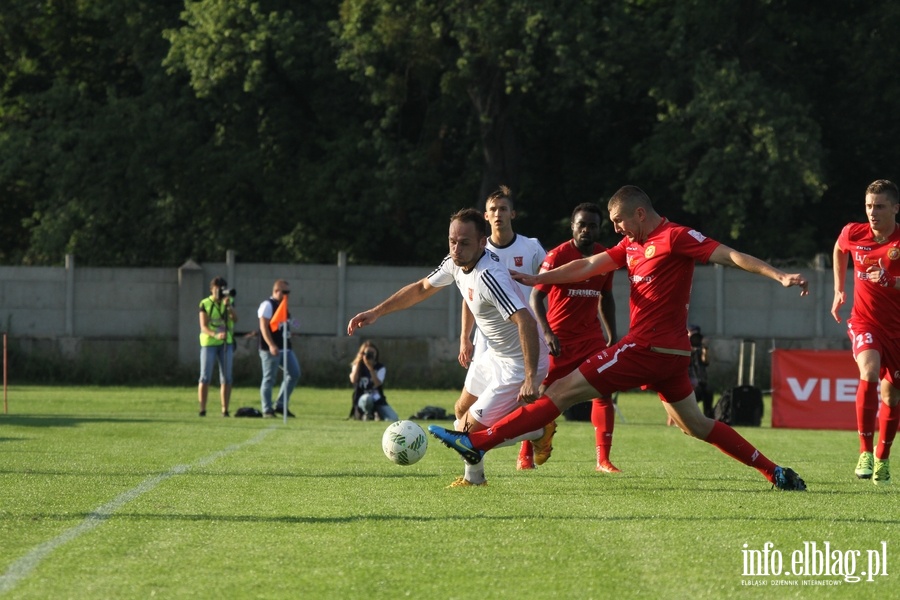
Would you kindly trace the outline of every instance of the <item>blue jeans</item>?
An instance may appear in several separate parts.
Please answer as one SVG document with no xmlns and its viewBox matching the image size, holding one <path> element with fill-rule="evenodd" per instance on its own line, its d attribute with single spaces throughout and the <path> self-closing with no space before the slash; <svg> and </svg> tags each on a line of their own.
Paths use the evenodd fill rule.
<svg viewBox="0 0 900 600">
<path fill-rule="evenodd" d="M 211 382 L 214 363 L 218 363 L 219 369 L 219 379 L 221 385 L 231 385 L 233 377 L 233 347 L 230 343 L 216 346 L 201 346 L 200 351 L 200 374 L 199 383 L 209 383 Z"/>
<path fill-rule="evenodd" d="M 273 356 L 266 350 L 259 350 L 262 368 L 262 381 L 260 389 L 261 404 L 263 413 L 273 410 L 272 399 L 272 391 L 279 368 L 283 365 L 286 352 L 288 373 L 283 379 L 281 387 L 276 403 L 275 408 L 282 409 L 284 405 L 285 397 L 289 399 L 300 377 L 300 366 L 292 350 L 280 350 L 277 356 Z"/>
<path fill-rule="evenodd" d="M 366 393 L 360 396 L 357 404 L 361 411 L 367 415 L 377 413 L 382 420 L 391 422 L 399 420 L 397 413 L 385 400 L 379 397 L 378 400 L 374 400 L 371 394 Z"/>
</svg>

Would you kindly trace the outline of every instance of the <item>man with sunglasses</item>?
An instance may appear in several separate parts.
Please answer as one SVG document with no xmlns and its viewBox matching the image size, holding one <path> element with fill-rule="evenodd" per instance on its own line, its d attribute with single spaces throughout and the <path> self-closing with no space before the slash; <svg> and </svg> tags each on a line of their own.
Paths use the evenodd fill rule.
<svg viewBox="0 0 900 600">
<path fill-rule="evenodd" d="M 290 312 L 286 321 L 280 323 L 274 333 L 270 327 L 270 323 L 282 301 L 290 294 L 290 286 L 287 281 L 279 279 L 274 283 L 271 297 L 261 303 L 258 310 L 259 324 L 259 352 L 262 368 L 262 380 L 260 392 L 263 417 L 273 417 L 277 414 L 283 414 L 284 408 L 300 377 L 300 367 L 297 359 L 292 350 L 290 338 Z M 273 409 L 272 393 L 278 370 L 284 363 L 287 367 L 287 373 L 284 374 L 280 391 Z M 288 417 L 296 416 L 288 410 Z"/>
</svg>

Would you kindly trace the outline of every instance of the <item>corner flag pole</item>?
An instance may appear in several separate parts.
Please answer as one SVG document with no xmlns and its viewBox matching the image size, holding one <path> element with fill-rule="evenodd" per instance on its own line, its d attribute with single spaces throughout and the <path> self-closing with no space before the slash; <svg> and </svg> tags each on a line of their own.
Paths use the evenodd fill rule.
<svg viewBox="0 0 900 600">
<path fill-rule="evenodd" d="M 7 358 L 7 335 L 5 332 L 3 335 L 3 385 L 4 407 L 4 414 L 8 414 L 7 387 L 7 380 L 8 365 Z"/>
<path fill-rule="evenodd" d="M 286 426 L 288 420 L 289 402 L 289 380 L 290 376 L 288 368 L 288 343 L 289 331 L 288 333 L 289 324 L 287 320 L 283 323 L 283 345 L 282 349 L 283 361 L 283 381 L 285 394 L 282 408 L 283 418 L 283 422 Z"/>
</svg>

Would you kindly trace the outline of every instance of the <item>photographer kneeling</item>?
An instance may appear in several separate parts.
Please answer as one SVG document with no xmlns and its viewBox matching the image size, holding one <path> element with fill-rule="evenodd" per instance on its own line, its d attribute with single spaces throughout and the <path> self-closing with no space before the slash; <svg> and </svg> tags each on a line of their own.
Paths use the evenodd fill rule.
<svg viewBox="0 0 900 600">
<path fill-rule="evenodd" d="M 359 420 L 373 420 L 377 414 L 380 420 L 393 422 L 398 420 L 398 415 L 387 402 L 383 390 L 383 386 L 386 373 L 386 367 L 378 361 L 379 355 L 378 349 L 371 341 L 367 340 L 360 346 L 357 356 L 351 364 L 350 380 L 354 387 L 351 410 L 349 417 Z"/>
</svg>

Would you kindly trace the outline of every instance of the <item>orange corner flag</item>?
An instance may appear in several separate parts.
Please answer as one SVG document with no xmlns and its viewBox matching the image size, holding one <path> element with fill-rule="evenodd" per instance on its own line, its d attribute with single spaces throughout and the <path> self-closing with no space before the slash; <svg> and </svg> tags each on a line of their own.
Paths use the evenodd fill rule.
<svg viewBox="0 0 900 600">
<path fill-rule="evenodd" d="M 288 316 L 288 298 L 285 296 L 273 315 L 269 325 L 272 332 L 277 331 L 281 323 L 287 322 Z"/>
</svg>

